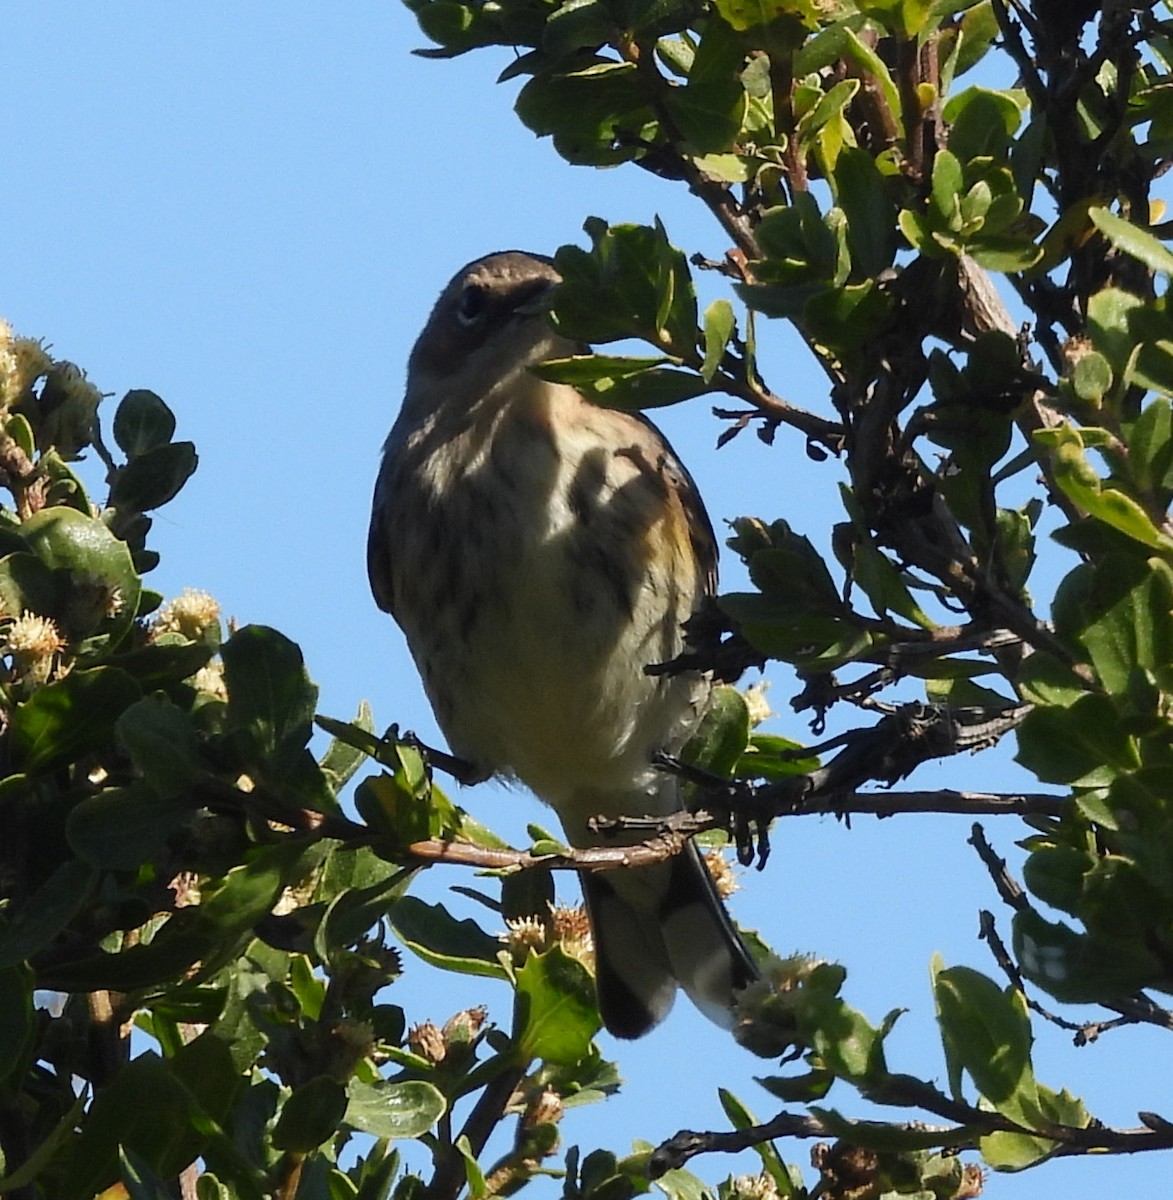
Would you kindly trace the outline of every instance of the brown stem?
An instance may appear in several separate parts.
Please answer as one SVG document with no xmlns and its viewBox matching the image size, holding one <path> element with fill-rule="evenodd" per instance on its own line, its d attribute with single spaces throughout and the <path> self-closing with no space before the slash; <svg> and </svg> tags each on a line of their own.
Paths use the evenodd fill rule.
<svg viewBox="0 0 1173 1200">
<path fill-rule="evenodd" d="M 39 470 L 21 447 L 7 432 L 0 430 L 0 485 L 7 487 L 13 493 L 19 517 L 24 520 L 43 507 L 45 491 Z"/>
<path fill-rule="evenodd" d="M 524 1067 L 513 1066 L 505 1069 L 486 1086 L 465 1123 L 459 1136 L 467 1138 L 470 1151 L 474 1158 L 479 1156 L 492 1133 L 503 1118 L 510 1099 L 525 1073 Z M 455 1200 L 466 1181 L 466 1169 L 463 1157 L 453 1141 L 442 1149 L 434 1175 L 423 1194 L 423 1200 Z"/>
<path fill-rule="evenodd" d="M 295 1200 L 301 1177 L 305 1159 L 305 1154 L 289 1152 L 285 1155 L 280 1168 L 281 1172 L 274 1195 L 274 1200 Z"/>
<path fill-rule="evenodd" d="M 123 1030 L 120 1010 L 122 998 L 120 994 L 107 991 L 97 991 L 88 994 L 87 999 L 90 1020 L 88 1033 L 90 1077 L 95 1087 L 100 1087 L 111 1080 L 129 1059 L 129 1039 Z"/>
<path fill-rule="evenodd" d="M 786 49 L 769 51 L 771 91 L 774 111 L 774 135 L 780 142 L 784 141 L 783 159 L 792 197 L 796 194 L 809 191 L 809 178 L 797 136 L 793 107 L 793 92 L 794 88 L 792 54 Z"/>
</svg>

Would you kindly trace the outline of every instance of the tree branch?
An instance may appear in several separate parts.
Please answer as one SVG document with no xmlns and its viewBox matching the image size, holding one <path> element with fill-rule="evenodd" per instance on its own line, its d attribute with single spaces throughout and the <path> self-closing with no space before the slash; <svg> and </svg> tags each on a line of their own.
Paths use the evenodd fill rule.
<svg viewBox="0 0 1173 1200">
<path fill-rule="evenodd" d="M 921 1147 L 934 1146 L 955 1151 L 976 1148 L 980 1137 L 1000 1130 L 1048 1139 L 1058 1144 L 1055 1153 L 1060 1156 L 1096 1152 L 1120 1154 L 1173 1149 L 1173 1125 L 1154 1114 L 1139 1114 L 1145 1126 L 1125 1129 L 1094 1125 L 1083 1127 L 1049 1124 L 1045 1130 L 1031 1130 L 995 1112 L 952 1099 L 923 1081 L 910 1076 L 895 1075 L 888 1078 L 882 1095 L 870 1092 L 869 1097 L 881 1103 L 914 1106 L 959 1123 L 948 1126 L 931 1126 L 918 1121 L 900 1122 L 857 1121 L 852 1123 L 873 1137 L 879 1133 L 896 1140 L 902 1135 L 915 1139 Z M 705 1132 L 682 1130 L 654 1150 L 648 1170 L 653 1179 L 680 1167 L 699 1154 L 714 1152 L 734 1153 L 783 1137 L 842 1139 L 842 1122 L 831 1126 L 819 1117 L 783 1112 L 767 1122 L 741 1130 Z"/>
</svg>

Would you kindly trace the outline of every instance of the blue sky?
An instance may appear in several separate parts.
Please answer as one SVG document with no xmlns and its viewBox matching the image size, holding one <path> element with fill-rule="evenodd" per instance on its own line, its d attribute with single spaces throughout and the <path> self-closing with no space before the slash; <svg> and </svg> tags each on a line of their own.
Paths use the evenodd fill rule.
<svg viewBox="0 0 1173 1200">
<path fill-rule="evenodd" d="M 726 247 L 718 227 L 682 189 L 631 167 L 604 172 L 568 167 L 518 123 L 511 108 L 517 85 L 493 83 L 510 55 L 494 51 L 438 63 L 408 54 L 423 42 L 408 11 L 393 1 L 187 4 L 8 1 L 0 89 L 9 147 L 0 207 L 8 230 L 0 310 L 21 334 L 45 338 L 107 393 L 148 386 L 164 396 L 202 456 L 197 476 L 157 520 L 152 544 L 164 557 L 151 582 L 169 595 L 188 585 L 210 590 L 237 621 L 270 623 L 301 643 L 325 713 L 347 717 L 365 697 L 379 721 L 438 737 L 399 633 L 369 598 L 363 560 L 367 514 L 379 448 L 398 407 L 407 352 L 436 294 L 458 265 L 496 248 L 549 251 L 581 235 L 585 216 L 646 223 L 659 213 L 677 245 L 718 259 Z M 782 953 L 806 950 L 848 965 L 847 998 L 877 1022 L 891 1007 L 910 1006 L 890 1044 L 890 1065 L 945 1082 L 931 1015 L 929 955 L 993 971 L 976 933 L 978 908 L 998 906 L 957 817 L 856 820 L 850 829 L 830 817 L 789 821 L 778 828 L 768 869 L 746 875 L 733 909 Z M 567 1117 L 564 1140 L 624 1152 L 634 1136 L 656 1142 L 682 1128 L 724 1127 L 714 1088 L 728 1085 L 763 1118 L 775 1107 L 752 1077 L 770 1071 L 681 1004 L 664 1027 L 633 1047 L 607 1042 L 628 1084 L 617 1100 Z M 782 433 L 771 450 L 748 434 L 716 453 L 717 425 L 703 402 L 657 416 L 697 479 L 715 522 L 743 514 L 784 517 L 824 548 L 837 513 L 838 464 L 808 462 L 800 438 Z M 1132 1126 L 1138 1107 L 1170 1112 L 1168 1088 L 1151 1077 L 1152 1038 L 1124 1029 L 1077 1053 L 1066 1035 L 1044 1028 L 1035 1053 L 1040 1079 L 1083 1095 L 1106 1122 Z M 991 1178 L 986 1194 L 1028 1200 L 1056 1195 L 1153 1194 L 1169 1174 L 1164 1159 L 1055 1163 L 1024 1176 Z M 767 375 L 776 392 L 828 414 L 825 380 L 783 326 L 767 327 Z M 482 982 L 453 979 L 414 965 L 394 990 L 412 1020 L 438 1019 L 487 996 Z M 481 818 L 520 838 L 527 820 L 553 821 L 527 796 L 486 785 L 458 798 Z M 917 786 L 1015 787 L 1008 750 L 923 771 Z M 778 733 L 808 736 L 788 708 L 788 677 L 778 671 L 772 694 Z M 1008 853 L 1023 826 L 987 821 L 987 832 Z M 713 1183 L 735 1165 L 715 1157 L 694 1164 Z M 470 880 L 462 873 L 432 873 L 429 895 Z M 789 1143 L 786 1158 L 806 1163 L 810 1146 Z M 726 588 L 740 586 L 736 562 L 724 562 Z M 831 1094 L 849 1112 L 860 1111 L 854 1096 Z M 487 995 L 504 1020 L 507 997 Z"/>
</svg>

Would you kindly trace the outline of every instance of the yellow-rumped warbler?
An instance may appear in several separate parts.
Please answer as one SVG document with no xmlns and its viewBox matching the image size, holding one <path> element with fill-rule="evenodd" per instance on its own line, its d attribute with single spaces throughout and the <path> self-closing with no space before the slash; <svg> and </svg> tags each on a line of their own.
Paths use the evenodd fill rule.
<svg viewBox="0 0 1173 1200">
<path fill-rule="evenodd" d="M 692 480 L 656 427 L 638 416 L 594 406 L 572 387 L 543 381 L 528 368 L 544 359 L 576 352 L 579 347 L 554 332 L 542 315 L 542 300 L 559 277 L 548 260 L 515 251 L 492 254 L 460 270 L 441 295 L 411 354 L 404 403 L 384 448 L 369 533 L 368 568 L 375 600 L 402 626 L 439 724 L 455 754 L 486 776 L 520 780 L 556 810 L 572 846 L 597 845 L 589 817 L 667 813 L 680 808 L 679 783 L 650 765 L 654 752 L 678 750 L 701 716 L 709 683 L 697 673 L 650 677 L 643 668 L 675 658 L 686 645 L 682 625 L 715 589 L 717 553 L 713 531 Z M 721 903 L 707 870 L 691 842 L 685 852 L 656 865 L 581 875 L 595 942 L 600 1010 L 607 1028 L 619 1037 L 639 1037 L 667 1014 L 679 983 L 707 1016 L 728 1027 L 734 994 L 757 974 Z"/>
</svg>

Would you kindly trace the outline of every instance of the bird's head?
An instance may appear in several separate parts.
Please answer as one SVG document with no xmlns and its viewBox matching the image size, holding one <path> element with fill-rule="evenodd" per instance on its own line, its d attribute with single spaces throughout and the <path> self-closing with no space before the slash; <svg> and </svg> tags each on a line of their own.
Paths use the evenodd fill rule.
<svg viewBox="0 0 1173 1200">
<path fill-rule="evenodd" d="M 441 293 L 412 352 L 409 364 L 409 398 L 420 382 L 474 400 L 501 382 L 543 359 L 575 353 L 580 347 L 553 331 L 545 316 L 551 291 L 560 279 L 551 259 L 519 251 L 503 251 L 478 259 L 460 270 Z"/>
</svg>

